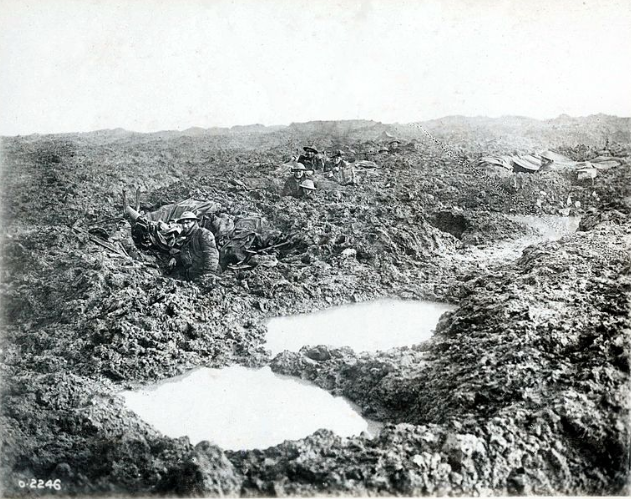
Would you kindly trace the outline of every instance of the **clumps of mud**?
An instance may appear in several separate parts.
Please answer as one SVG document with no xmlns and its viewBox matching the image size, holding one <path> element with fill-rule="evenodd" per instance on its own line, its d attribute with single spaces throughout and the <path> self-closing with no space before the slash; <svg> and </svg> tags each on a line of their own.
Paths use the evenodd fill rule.
<svg viewBox="0 0 631 499">
<path fill-rule="evenodd" d="M 623 396 L 629 380 L 628 305 L 628 219 L 624 201 L 628 167 L 598 176 L 595 187 L 577 185 L 568 174 L 534 175 L 520 192 L 512 190 L 511 181 L 416 150 L 381 157 L 379 171 L 362 174 L 360 187 L 320 185 L 313 204 L 278 196 L 283 177 L 275 174 L 287 151 L 281 144 L 247 147 L 220 139 L 129 134 L 3 138 L 6 164 L 2 197 L 6 225 L 2 253 L 2 310 L 5 327 L 1 346 L 3 440 L 1 478 L 7 495 L 28 495 L 31 490 L 19 487 L 19 480 L 60 478 L 65 494 L 268 495 L 330 493 L 369 494 L 609 494 L 623 491 L 629 468 L 628 400 Z M 275 371 L 308 379 L 359 404 L 366 416 L 389 423 L 379 437 L 342 439 L 325 431 L 266 450 L 227 453 L 206 443 L 193 447 L 187 439 L 166 439 L 125 409 L 117 393 L 138 383 L 167 378 L 196 366 L 219 367 L 237 363 L 251 367 L 270 363 Z M 167 274 L 163 256 L 139 251 L 133 244 L 119 204 L 120 191 L 140 186 L 144 210 L 191 197 L 212 198 L 229 216 L 263 215 L 292 242 L 256 268 L 223 273 L 213 289 L 205 290 Z M 445 316 L 431 342 L 372 355 L 310 347 L 270 359 L 265 347 L 265 322 L 269 317 L 309 311 L 382 296 L 459 301 L 461 309 Z M 525 227 L 506 220 L 505 213 L 554 213 L 567 208 L 568 195 L 582 203 L 568 212 L 587 216 L 577 236 L 526 249 L 520 260 L 482 270 L 475 262 L 455 258 L 465 246 L 489 244 L 529 233 Z M 88 234 L 96 229 L 116 251 L 95 244 Z"/>
<path fill-rule="evenodd" d="M 388 429 L 378 440 L 342 446 L 343 457 L 336 454 L 324 481 L 348 469 L 344 462 L 365 463 L 372 452 L 384 455 L 375 462 L 408 458 L 396 468 L 405 479 L 389 486 L 401 494 L 431 494 L 443 489 L 469 494 L 491 489 L 505 493 L 552 494 L 566 489 L 578 493 L 600 494 L 625 487 L 629 466 L 629 339 L 631 278 L 623 271 L 631 266 L 631 258 L 620 227 L 610 224 L 590 234 L 580 234 L 565 243 L 552 242 L 527 249 L 521 259 L 490 274 L 471 275 L 462 285 L 464 296 L 457 311 L 446 313 L 433 339 L 420 347 L 397 349 L 375 355 L 357 354 L 348 349 L 333 349 L 325 353 L 306 347 L 299 353 L 285 352 L 274 359 L 271 368 L 280 373 L 300 376 L 356 402 L 370 418 L 407 424 Z M 423 430 L 424 440 L 416 446 L 408 440 L 391 453 L 380 444 L 392 430 L 412 437 L 419 427 L 410 425 L 441 425 Z M 443 468 L 431 470 L 421 456 L 431 455 Z M 451 461 L 451 444 L 467 463 Z M 251 475 L 253 455 L 241 455 Z M 379 469 L 368 465 L 361 471 L 366 475 Z M 364 492 L 379 492 L 379 485 L 374 485 Z M 261 455 L 278 456 L 278 448 Z M 476 477 L 469 482 L 463 468 Z M 285 493 L 299 492 L 288 484 Z M 452 435 L 442 433 L 449 427 Z"/>
</svg>

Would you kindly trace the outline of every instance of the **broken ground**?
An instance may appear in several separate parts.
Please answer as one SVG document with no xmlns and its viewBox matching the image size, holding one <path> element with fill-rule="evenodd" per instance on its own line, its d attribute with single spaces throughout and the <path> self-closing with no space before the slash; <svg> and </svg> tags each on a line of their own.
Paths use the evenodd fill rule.
<svg viewBox="0 0 631 499">
<path fill-rule="evenodd" d="M 270 495 L 329 493 L 365 494 L 609 494 L 625 492 L 629 467 L 629 185 L 629 164 L 601 173 L 594 186 L 577 182 L 574 172 L 550 172 L 530 176 L 523 190 L 514 192 L 511 179 L 471 166 L 477 157 L 492 152 L 482 139 L 464 133 L 452 146 L 470 165 L 446 158 L 430 144 L 374 157 L 380 169 L 360 172 L 360 187 L 341 187 L 322 181 L 314 203 L 278 196 L 284 177 L 276 172 L 299 144 L 317 142 L 354 150 L 358 158 L 370 147 L 362 124 L 359 128 L 313 136 L 318 127 L 269 133 L 184 134 L 137 134 L 120 132 L 3 138 L 3 199 L 4 221 L 2 300 L 5 327 L 2 339 L 2 481 L 5 495 L 30 494 L 18 480 L 60 478 L 65 494 L 136 493 Z M 225 452 L 210 445 L 163 437 L 123 406 L 119 390 L 178 374 L 197 366 L 220 367 L 236 363 L 252 367 L 270 364 L 275 371 L 302 377 L 357 403 L 368 417 L 389 423 L 378 438 L 340 438 L 327 431 L 261 451 Z M 211 292 L 167 276 L 160 258 L 136 250 L 120 206 L 120 191 L 141 186 L 144 210 L 193 196 L 217 201 L 229 215 L 261 214 L 292 241 L 255 269 L 226 272 Z M 284 353 L 271 360 L 265 349 L 265 321 L 272 316 L 309 311 L 383 296 L 438 299 L 460 305 L 443 318 L 431 342 L 371 355 L 340 349 Z M 571 212 L 584 217 L 577 235 L 528 248 L 519 260 L 490 265 L 468 256 L 467 249 L 529 234 L 530 229 L 505 217 L 507 213 L 554 214 L 567 209 L 567 196 L 581 204 Z M 539 145 L 577 156 L 590 150 L 567 140 L 551 143 L 542 139 Z M 97 230 L 118 252 L 95 244 L 90 232 Z M 525 137 L 516 136 L 510 152 L 524 146 Z"/>
</svg>

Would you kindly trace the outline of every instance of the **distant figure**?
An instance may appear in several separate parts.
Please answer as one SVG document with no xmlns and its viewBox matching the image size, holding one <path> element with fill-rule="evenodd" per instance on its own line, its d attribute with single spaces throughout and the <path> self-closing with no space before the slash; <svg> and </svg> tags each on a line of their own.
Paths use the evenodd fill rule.
<svg viewBox="0 0 631 499">
<path fill-rule="evenodd" d="M 396 139 L 395 140 L 391 140 L 388 144 L 388 150 L 390 153 L 397 152 L 399 148 L 400 145 L 400 141 Z"/>
<path fill-rule="evenodd" d="M 218 271 L 219 253 L 216 246 L 215 239 L 211 231 L 199 226 L 199 218 L 192 212 L 188 211 L 183 213 L 177 222 L 182 226 L 182 234 L 186 239 L 181 247 L 178 258 L 172 258 L 169 264 L 172 269 L 177 265 L 181 266 L 187 279 L 192 281 L 196 281 L 205 286 L 213 285 L 213 276 Z"/>
<path fill-rule="evenodd" d="M 306 199 L 313 199 L 315 192 L 316 188 L 312 179 L 305 179 L 300 185 L 301 194 L 300 197 Z"/>
<path fill-rule="evenodd" d="M 298 162 L 304 165 L 307 172 L 313 172 L 319 170 L 323 168 L 322 159 L 319 155 L 318 150 L 311 146 L 306 146 L 302 149 L 306 152 L 298 157 Z"/>
<path fill-rule="evenodd" d="M 516 190 L 520 190 L 524 188 L 525 181 L 526 177 L 527 174 L 523 172 L 514 172 L 513 177 L 513 188 Z"/>
<path fill-rule="evenodd" d="M 281 194 L 283 196 L 290 196 L 298 198 L 302 196 L 300 185 L 305 177 L 306 167 L 301 163 L 299 162 L 291 168 L 292 176 L 287 179 L 283 187 Z"/>
<path fill-rule="evenodd" d="M 322 156 L 324 177 L 327 178 L 332 178 L 333 160 L 333 156 L 331 156 L 329 152 L 325 151 L 320 155 Z"/>
</svg>

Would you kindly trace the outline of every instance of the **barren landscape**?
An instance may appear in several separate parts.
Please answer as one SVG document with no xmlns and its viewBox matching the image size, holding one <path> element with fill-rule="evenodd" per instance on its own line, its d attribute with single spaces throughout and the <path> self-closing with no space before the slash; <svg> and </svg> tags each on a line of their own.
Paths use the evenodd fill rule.
<svg viewBox="0 0 631 499">
<path fill-rule="evenodd" d="M 325 494 L 386 495 L 628 494 L 630 456 L 629 407 L 631 190 L 631 119 L 596 115 L 543 121 L 514 117 L 498 119 L 453 117 L 412 125 L 390 125 L 369 121 L 309 122 L 280 127 L 235 127 L 140 134 L 119 129 L 86 133 L 3 137 L 2 360 L 1 478 L 4 496 L 51 495 L 203 495 L 272 496 Z M 234 365 L 262 368 L 307 381 L 353 402 L 365 417 L 384 424 L 379 434 L 342 437 L 327 429 L 264 449 L 225 450 L 208 441 L 193 445 L 187 437 L 168 438 L 126 407 L 120 392 L 185 373 L 196 367 L 220 368 Z M 167 272 L 167 256 L 137 248 L 122 210 L 121 191 L 138 189 L 143 211 L 191 198 L 213 201 L 227 216 L 260 215 L 288 241 L 244 268 L 226 269 L 211 290 L 175 278 Z M 268 319 L 384 298 L 446 302 L 456 307 L 442 316 L 430 341 L 371 353 L 316 345 L 272 356 L 265 345 Z M 356 162 L 373 161 L 378 168 L 356 168 L 359 184 L 342 186 L 316 175 L 318 188 L 312 201 L 280 196 L 290 157 L 310 143 L 329 151 L 341 149 Z M 606 144 L 619 165 L 598 171 L 594 179 L 580 180 L 572 167 L 526 174 L 522 188 L 514 188 L 514 173 L 477 164 L 490 154 L 533 154 L 549 148 L 575 161 L 593 161 Z M 579 230 L 554 240 L 538 240 L 537 229 L 519 220 L 523 216 L 580 218 Z M 59 481 L 61 491 L 30 489 L 31 480 Z M 402 141 L 397 151 L 380 152 L 388 133 Z M 496 252 L 516 241 L 531 241 L 513 254 Z"/>
</svg>

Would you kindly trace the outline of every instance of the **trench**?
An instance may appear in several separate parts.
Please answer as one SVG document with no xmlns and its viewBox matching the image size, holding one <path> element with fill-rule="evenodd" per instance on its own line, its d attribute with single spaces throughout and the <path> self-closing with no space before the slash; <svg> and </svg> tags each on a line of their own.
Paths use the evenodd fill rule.
<svg viewBox="0 0 631 499">
<path fill-rule="evenodd" d="M 558 240 L 575 232 L 578 228 L 580 221 L 580 217 L 570 217 L 551 215 L 540 216 L 528 215 L 508 215 L 511 220 L 521 223 L 530 228 L 535 230 L 535 234 L 527 235 L 510 240 L 501 241 L 490 247 L 470 247 L 456 257 L 457 260 L 474 261 L 481 267 L 496 265 L 518 259 L 526 247 L 533 245 Z"/>
</svg>

